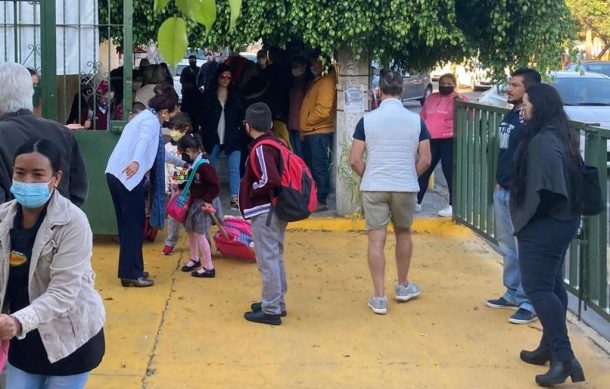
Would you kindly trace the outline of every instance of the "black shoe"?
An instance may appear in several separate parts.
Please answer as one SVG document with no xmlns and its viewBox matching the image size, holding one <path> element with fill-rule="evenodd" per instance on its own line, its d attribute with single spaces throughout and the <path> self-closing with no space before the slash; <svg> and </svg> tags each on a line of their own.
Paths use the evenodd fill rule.
<svg viewBox="0 0 610 389">
<path fill-rule="evenodd" d="M 257 312 L 262 310 L 262 304 L 261 302 L 251 303 L 251 309 L 253 312 Z M 281 317 L 285 317 L 287 316 L 287 312 L 286 310 L 282 310 L 281 313 Z"/>
<path fill-rule="evenodd" d="M 147 277 L 140 277 L 136 279 L 121 279 L 121 283 L 123 287 L 149 287 L 154 285 L 154 281 L 146 278 Z"/>
<path fill-rule="evenodd" d="M 249 321 L 254 322 L 265 324 L 274 325 L 281 325 L 281 315 L 271 314 L 267 314 L 262 311 L 255 311 L 247 312 L 244 314 L 244 318 Z"/>
<path fill-rule="evenodd" d="M 201 261 L 199 260 L 196 262 L 195 263 L 192 259 L 180 269 L 183 272 L 190 272 L 199 267 L 201 267 Z M 193 265 L 190 265 L 188 264 L 193 263 Z"/>
<path fill-rule="evenodd" d="M 204 272 L 199 272 L 198 270 L 191 272 L 191 276 L 199 278 L 214 278 L 215 276 L 215 269 L 204 269 Z"/>
<path fill-rule="evenodd" d="M 552 362 L 549 371 L 545 374 L 536 376 L 535 379 L 537 384 L 541 386 L 548 387 L 562 384 L 569 376 L 573 383 L 585 381 L 584 373 L 580 364 L 576 358 L 574 358 L 568 361 L 558 362 Z"/>
<path fill-rule="evenodd" d="M 531 351 L 525 350 L 520 351 L 520 359 L 525 362 L 530 364 L 537 365 L 545 365 L 551 358 L 551 353 L 548 347 L 546 346 L 539 345 L 537 349 Z"/>
</svg>

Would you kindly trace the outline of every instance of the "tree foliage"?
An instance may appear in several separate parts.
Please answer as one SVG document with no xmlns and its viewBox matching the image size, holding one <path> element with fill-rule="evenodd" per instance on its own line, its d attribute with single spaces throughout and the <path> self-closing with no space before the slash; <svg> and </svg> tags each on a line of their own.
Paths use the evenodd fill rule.
<svg viewBox="0 0 610 389">
<path fill-rule="evenodd" d="M 591 31 L 594 37 L 601 39 L 606 44 L 598 56 L 599 60 L 610 48 L 610 0 L 565 0 L 570 8 L 575 19 L 578 24 L 579 34 L 581 38 L 585 38 L 585 34 L 587 30 Z"/>
<path fill-rule="evenodd" d="M 217 17 L 209 30 L 191 20 L 187 21 L 188 39 L 190 47 L 235 47 L 254 42 L 260 38 L 269 43 L 283 46 L 296 39 L 309 46 L 319 48 L 329 56 L 342 47 L 350 48 L 357 56 L 366 56 L 384 63 L 391 63 L 412 69 L 430 68 L 440 61 L 457 61 L 478 56 L 481 62 L 490 67 L 500 76 L 506 67 L 534 65 L 541 69 L 558 66 L 566 43 L 572 38 L 575 27 L 565 1 L 557 0 L 243 0 L 240 15 L 236 22 L 236 28 L 231 29 L 231 0 L 215 0 Z M 172 2 L 156 15 L 150 2 L 136 0 L 134 6 L 134 41 L 143 43 L 155 38 L 160 24 L 168 17 L 182 15 Z M 101 0 L 121 3 L 121 0 Z"/>
</svg>

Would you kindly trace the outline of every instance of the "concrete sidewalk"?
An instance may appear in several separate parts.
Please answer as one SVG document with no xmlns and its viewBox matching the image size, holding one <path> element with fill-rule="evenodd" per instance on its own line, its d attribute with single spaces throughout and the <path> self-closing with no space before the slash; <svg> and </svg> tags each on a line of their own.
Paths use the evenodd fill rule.
<svg viewBox="0 0 610 389">
<path fill-rule="evenodd" d="M 146 270 L 150 271 L 157 284 L 151 288 L 122 288 L 116 276 L 118 247 L 111 239 L 96 238 L 94 249 L 94 266 L 98 274 L 96 282 L 107 308 L 107 353 L 101 366 L 93 372 L 88 388 L 509 388 L 535 388 L 534 376 L 546 371 L 545 367 L 527 365 L 518 359 L 521 348 L 535 348 L 541 335 L 540 324 L 520 326 L 509 324 L 507 320 L 512 311 L 488 309 L 483 305 L 485 299 L 499 296 L 502 291 L 500 257 L 479 238 L 466 229 L 440 218 L 416 219 L 414 239 L 415 246 L 410 279 L 421 287 L 422 295 L 417 299 L 400 305 L 391 300 L 387 316 L 375 315 L 366 307 L 372 288 L 366 261 L 366 239 L 361 223 L 343 219 L 312 219 L 293 225 L 286 237 L 286 257 L 289 286 L 287 297 L 288 315 L 279 327 L 251 323 L 243 320 L 243 314 L 260 295 L 260 278 L 255 264 L 214 255 L 217 274 L 216 279 L 196 279 L 178 269 L 188 260 L 188 247 L 183 237 L 174 256 L 161 256 L 162 236 L 154 243 L 145 245 Z M 575 351 L 585 370 L 587 384 L 578 387 L 610 388 L 610 360 L 607 343 L 571 319 L 569 329 Z M 387 249 L 386 290 L 391 297 L 396 274 L 393 257 L 394 239 L 390 236 Z"/>
</svg>

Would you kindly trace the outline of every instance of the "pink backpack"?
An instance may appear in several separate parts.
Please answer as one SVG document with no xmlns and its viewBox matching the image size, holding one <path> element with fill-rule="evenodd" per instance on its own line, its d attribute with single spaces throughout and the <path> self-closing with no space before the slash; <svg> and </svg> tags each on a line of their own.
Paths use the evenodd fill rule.
<svg viewBox="0 0 610 389">
<path fill-rule="evenodd" d="M 256 259 L 250 221 L 237 217 L 225 217 L 224 223 L 214 235 L 214 239 L 217 249 L 224 255 L 250 261 L 255 261 Z"/>
</svg>

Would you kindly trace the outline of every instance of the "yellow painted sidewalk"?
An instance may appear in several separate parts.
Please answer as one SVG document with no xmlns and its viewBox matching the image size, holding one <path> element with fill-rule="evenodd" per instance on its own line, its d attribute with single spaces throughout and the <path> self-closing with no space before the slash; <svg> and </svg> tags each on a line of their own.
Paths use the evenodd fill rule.
<svg viewBox="0 0 610 389">
<path fill-rule="evenodd" d="M 93 372 L 87 388 L 508 388 L 535 388 L 534 375 L 544 373 L 547 368 L 528 365 L 519 360 L 519 350 L 536 346 L 541 334 L 539 323 L 522 326 L 509 324 L 507 320 L 512 311 L 491 309 L 484 306 L 485 299 L 499 296 L 502 292 L 500 256 L 469 230 L 437 218 L 416 220 L 410 280 L 420 286 L 422 294 L 417 300 L 399 304 L 391 300 L 388 315 L 376 316 L 366 307 L 372 288 L 366 260 L 366 236 L 361 223 L 343 219 L 313 219 L 293 225 L 286 235 L 285 248 L 289 290 L 287 296 L 288 315 L 278 327 L 251 323 L 243 320 L 243 314 L 260 296 L 260 278 L 255 264 L 214 255 L 217 274 L 216 279 L 196 279 L 178 269 L 189 259 L 188 246 L 184 234 L 175 255 L 162 257 L 163 233 L 155 243 L 144 245 L 145 264 L 157 284 L 151 288 L 123 288 L 116 277 L 118 247 L 111 238 L 97 238 L 94 247 L 94 266 L 97 272 L 96 285 L 103 297 L 107 311 L 107 353 L 101 366 Z M 583 326 L 570 324 L 570 335 L 576 354 L 584 368 L 588 383 L 564 387 L 610 389 L 610 357 L 595 341 L 608 348 L 607 342 L 589 338 Z M 390 234 L 387 247 L 386 291 L 392 297 L 396 273 L 393 256 L 394 240 Z"/>
</svg>

